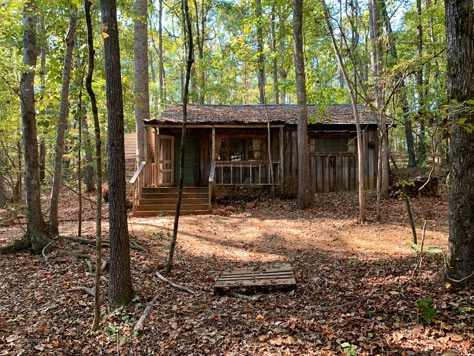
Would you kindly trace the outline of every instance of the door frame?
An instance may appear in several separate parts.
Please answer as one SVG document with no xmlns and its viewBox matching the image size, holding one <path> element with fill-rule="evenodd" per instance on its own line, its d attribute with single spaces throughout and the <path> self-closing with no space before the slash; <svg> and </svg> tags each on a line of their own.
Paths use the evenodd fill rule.
<svg viewBox="0 0 474 356">
<path fill-rule="evenodd" d="M 156 180 L 158 186 L 173 186 L 174 184 L 174 140 L 174 136 L 166 135 L 162 135 L 157 132 L 155 136 L 156 145 L 155 146 L 156 168 Z M 160 142 L 162 140 L 164 141 L 169 139 L 170 143 L 171 155 L 171 160 L 166 160 L 162 159 L 163 156 L 161 150 L 160 152 L 161 147 Z M 171 182 L 163 182 L 163 173 L 169 173 L 171 178 Z M 169 169 L 164 169 L 163 165 L 165 162 L 169 163 L 171 168 Z"/>
</svg>

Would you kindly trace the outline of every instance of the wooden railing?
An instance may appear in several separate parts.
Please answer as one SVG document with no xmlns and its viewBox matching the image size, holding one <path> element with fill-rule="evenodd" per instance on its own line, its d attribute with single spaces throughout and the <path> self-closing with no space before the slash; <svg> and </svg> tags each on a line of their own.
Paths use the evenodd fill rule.
<svg viewBox="0 0 474 356">
<path fill-rule="evenodd" d="M 270 169 L 270 163 L 267 161 L 215 161 L 215 174 L 213 174 L 213 184 L 218 185 L 269 185 L 273 184 L 277 185 L 281 184 L 280 173 L 280 161 L 272 161 L 273 169 Z M 273 183 L 271 178 L 273 171 Z"/>
<path fill-rule="evenodd" d="M 136 209 L 140 202 L 142 192 L 144 187 L 156 186 L 156 165 L 153 163 L 149 163 L 142 161 L 131 179 L 129 183 L 132 185 L 133 205 L 133 209 Z"/>
</svg>

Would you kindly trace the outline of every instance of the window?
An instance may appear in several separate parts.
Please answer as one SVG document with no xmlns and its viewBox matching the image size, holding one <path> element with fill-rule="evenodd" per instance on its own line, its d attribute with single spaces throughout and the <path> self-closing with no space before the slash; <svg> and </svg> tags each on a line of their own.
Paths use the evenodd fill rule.
<svg viewBox="0 0 474 356">
<path fill-rule="evenodd" d="M 334 137 L 330 138 L 328 137 L 324 138 L 318 137 L 320 138 L 310 138 L 310 152 L 325 153 L 348 152 L 356 153 L 356 139 L 347 137 Z"/>
<path fill-rule="evenodd" d="M 217 160 L 224 161 L 240 161 L 261 160 L 265 159 L 265 137 L 216 137 L 216 154 Z"/>
</svg>

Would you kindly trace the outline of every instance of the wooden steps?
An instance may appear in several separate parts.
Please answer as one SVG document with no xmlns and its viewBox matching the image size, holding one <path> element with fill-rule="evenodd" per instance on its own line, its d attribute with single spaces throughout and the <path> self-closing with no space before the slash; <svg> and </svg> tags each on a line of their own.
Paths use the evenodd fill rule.
<svg viewBox="0 0 474 356">
<path fill-rule="evenodd" d="M 125 155 L 125 172 L 126 182 L 128 183 L 132 177 L 135 172 L 136 168 L 136 133 L 127 133 L 124 135 Z"/>
<path fill-rule="evenodd" d="M 291 290 L 296 288 L 296 281 L 294 275 L 292 266 L 287 263 L 272 263 L 274 264 L 261 265 L 252 267 L 240 268 L 224 272 L 219 277 L 214 286 L 214 291 L 216 294 L 220 294 L 242 289 L 246 291 L 250 290 L 254 291 L 269 290 Z"/>
<path fill-rule="evenodd" d="M 174 187 L 162 187 L 158 188 L 143 188 L 142 196 L 134 212 L 135 217 L 175 215 L 176 210 L 176 202 L 178 194 L 178 188 Z M 180 214 L 185 215 L 190 215 L 209 214 L 209 203 L 208 188 L 202 187 L 183 187 L 183 192 L 181 204 Z"/>
</svg>

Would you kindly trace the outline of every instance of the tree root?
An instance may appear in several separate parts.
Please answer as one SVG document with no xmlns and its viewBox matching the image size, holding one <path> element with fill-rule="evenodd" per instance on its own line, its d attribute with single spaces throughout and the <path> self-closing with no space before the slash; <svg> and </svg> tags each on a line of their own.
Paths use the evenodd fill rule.
<svg viewBox="0 0 474 356">
<path fill-rule="evenodd" d="M 5 246 L 0 248 L 0 255 L 3 255 L 10 254 L 26 250 L 32 247 L 31 242 L 31 241 L 26 235 L 20 240 L 18 240 L 14 242 L 10 245 Z"/>
<path fill-rule="evenodd" d="M 133 333 L 138 332 L 142 329 L 147 318 L 154 304 L 158 298 L 158 295 L 157 295 L 151 300 L 153 301 L 149 302 L 133 329 Z"/>
<path fill-rule="evenodd" d="M 95 297 L 95 294 L 93 290 L 89 288 L 82 286 L 78 287 L 70 288 L 69 290 L 70 292 L 77 291 L 81 291 L 93 297 Z"/>
<path fill-rule="evenodd" d="M 95 248 L 96 243 L 95 239 L 90 239 L 78 237 L 64 236 L 63 238 L 79 243 L 94 246 Z M 142 246 L 137 242 L 131 239 L 130 244 L 130 248 L 133 249 L 139 250 L 144 252 L 148 252 L 147 249 Z M 101 245 L 103 246 L 101 247 L 110 247 L 110 243 L 103 241 Z"/>
<path fill-rule="evenodd" d="M 161 280 L 167 283 L 172 287 L 178 290 L 180 290 L 191 294 L 195 294 L 195 292 L 187 287 L 181 286 L 172 282 L 163 276 L 158 272 L 156 272 L 156 276 Z"/>
</svg>

